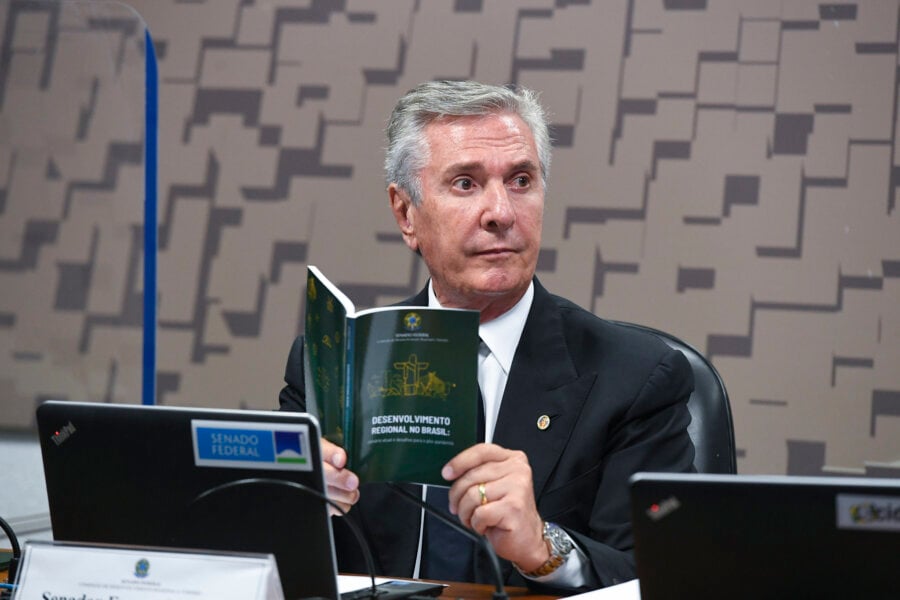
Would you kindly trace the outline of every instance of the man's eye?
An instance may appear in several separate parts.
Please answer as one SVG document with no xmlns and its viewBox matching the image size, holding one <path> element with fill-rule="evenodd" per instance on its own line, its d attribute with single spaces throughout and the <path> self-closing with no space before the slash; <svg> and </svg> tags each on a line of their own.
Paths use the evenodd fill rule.
<svg viewBox="0 0 900 600">
<path fill-rule="evenodd" d="M 474 182 L 468 178 L 461 178 L 453 181 L 453 187 L 460 190 L 465 191 L 471 190 L 474 186 Z"/>
<path fill-rule="evenodd" d="M 526 175 L 518 175 L 513 180 L 513 184 L 515 187 L 524 188 L 529 186 L 531 181 L 530 177 Z"/>
</svg>

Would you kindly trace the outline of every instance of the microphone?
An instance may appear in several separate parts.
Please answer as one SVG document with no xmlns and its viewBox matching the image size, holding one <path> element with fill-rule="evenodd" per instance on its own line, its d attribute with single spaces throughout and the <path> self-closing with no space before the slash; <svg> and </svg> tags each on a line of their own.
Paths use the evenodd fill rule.
<svg viewBox="0 0 900 600">
<path fill-rule="evenodd" d="M 235 480 L 223 483 L 202 492 L 191 501 L 191 505 L 217 493 L 232 488 L 255 485 L 270 485 L 283 486 L 294 489 L 317 498 L 338 511 L 342 517 L 346 517 L 347 513 L 339 504 L 327 497 L 327 495 L 303 484 L 293 481 L 274 478 L 266 478 L 258 477 Z M 379 594 L 375 581 L 375 574 L 374 561 L 369 547 L 359 529 L 352 519 L 346 518 L 344 522 L 349 526 L 361 549 L 366 565 L 367 571 L 370 581 L 370 586 L 367 594 L 357 593 L 353 598 L 360 600 L 367 598 L 376 598 Z"/>
<path fill-rule="evenodd" d="M 492 595 L 492 600 L 508 600 L 508 595 L 505 591 L 502 575 L 498 558 L 493 548 L 485 536 L 481 535 L 470 529 L 463 526 L 449 514 L 427 503 L 417 496 L 404 489 L 395 483 L 388 483 L 392 490 L 409 501 L 415 504 L 427 512 L 466 537 L 476 542 L 479 546 L 487 554 L 495 581 L 495 590 Z"/>
</svg>

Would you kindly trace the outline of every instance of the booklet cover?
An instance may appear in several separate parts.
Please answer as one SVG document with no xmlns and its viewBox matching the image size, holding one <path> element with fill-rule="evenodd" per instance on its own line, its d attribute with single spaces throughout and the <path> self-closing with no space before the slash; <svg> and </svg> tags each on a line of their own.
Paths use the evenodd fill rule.
<svg viewBox="0 0 900 600">
<path fill-rule="evenodd" d="M 477 442 L 477 365 L 479 312 L 475 311 L 414 306 L 395 306 L 356 311 L 352 302 L 314 266 L 308 266 L 305 324 L 305 355 L 307 410 L 318 417 L 325 438 L 346 448 L 349 468 L 360 477 L 361 482 L 383 481 L 408 482 L 447 486 L 439 471 L 454 455 Z"/>
</svg>

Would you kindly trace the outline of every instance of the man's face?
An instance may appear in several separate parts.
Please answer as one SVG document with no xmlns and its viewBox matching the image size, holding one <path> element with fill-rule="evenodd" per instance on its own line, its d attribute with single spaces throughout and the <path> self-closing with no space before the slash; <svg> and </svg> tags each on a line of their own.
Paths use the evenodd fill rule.
<svg viewBox="0 0 900 600">
<path fill-rule="evenodd" d="M 448 118 L 430 123 L 425 130 L 431 158 L 420 172 L 422 199 L 418 206 L 411 205 L 408 195 L 391 184 L 389 192 L 395 216 L 408 246 L 420 252 L 429 269 L 438 298 L 444 306 L 482 309 L 482 321 L 504 312 L 520 299 L 534 275 L 540 244 L 544 199 L 544 192 L 536 146 L 529 127 L 517 115 L 502 113 L 488 116 Z"/>
</svg>

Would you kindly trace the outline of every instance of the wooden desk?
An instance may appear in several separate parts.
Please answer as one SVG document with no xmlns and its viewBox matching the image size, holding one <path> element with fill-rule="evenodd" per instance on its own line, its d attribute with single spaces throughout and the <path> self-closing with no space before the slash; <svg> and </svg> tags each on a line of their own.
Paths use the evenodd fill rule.
<svg viewBox="0 0 900 600">
<path fill-rule="evenodd" d="M 454 582 L 450 582 L 439 598 L 448 598 L 470 600 L 490 600 L 494 589 L 493 585 Z M 523 587 L 505 587 L 505 590 L 510 598 L 525 598 L 533 600 L 550 600 L 556 598 L 555 596 L 540 595 Z"/>
<path fill-rule="evenodd" d="M 451 582 L 439 598 L 473 600 L 490 600 L 495 586 L 481 584 Z M 527 588 L 515 587 L 507 587 L 505 588 L 510 598 L 519 598 L 533 600 L 550 600 L 556 598 L 552 596 L 540 595 L 530 592 Z M 6 582 L 7 578 L 7 574 L 6 570 L 0 570 L 0 582 Z"/>
<path fill-rule="evenodd" d="M 451 582 L 439 598 L 473 600 L 490 600 L 494 587 L 493 585 Z M 555 598 L 554 596 L 541 595 L 531 592 L 527 588 L 517 587 L 507 587 L 505 588 L 510 598 L 520 598 L 532 600 L 551 600 Z M 7 582 L 7 570 L 0 570 L 0 582 Z"/>
<path fill-rule="evenodd" d="M 482 584 L 462 583 L 455 582 L 446 587 L 440 598 L 452 599 L 475 600 L 490 600 L 495 586 Z M 531 592 L 526 588 L 516 587 L 506 587 L 505 589 L 510 598 L 517 598 L 533 600 L 554 600 L 555 596 L 538 595 Z M 7 570 L 0 570 L 0 582 L 7 582 Z"/>
<path fill-rule="evenodd" d="M 0 568 L 0 583 L 8 583 L 8 569 L 4 568 Z M 0 548 L 0 551 L 6 552 L 10 552 L 11 550 L 7 548 Z"/>
</svg>

